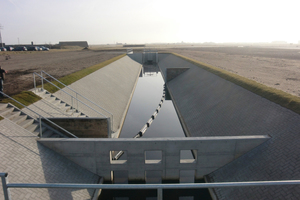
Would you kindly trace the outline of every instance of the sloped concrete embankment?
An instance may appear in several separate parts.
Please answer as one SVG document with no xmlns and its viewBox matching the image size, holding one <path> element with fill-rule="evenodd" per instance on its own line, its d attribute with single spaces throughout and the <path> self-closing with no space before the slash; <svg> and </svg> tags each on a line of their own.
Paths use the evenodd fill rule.
<svg viewBox="0 0 300 200">
<path fill-rule="evenodd" d="M 87 98 L 88 99 L 96 103 L 100 106 L 111 113 L 107 112 L 106 112 L 91 104 L 83 98 L 79 99 L 84 102 L 96 110 L 102 113 L 106 116 L 110 117 L 110 113 L 113 115 L 113 131 L 117 136 L 122 127 L 134 90 L 141 69 L 141 65 L 128 57 L 126 56 L 89 75 L 70 85 L 71 88 Z M 59 98 L 64 99 L 70 104 L 72 103 L 70 98 L 66 97 L 65 93 L 59 91 L 54 94 Z M 92 110 L 86 110 L 86 106 L 81 108 L 78 104 L 78 110 L 80 110 L 90 117 L 96 117 L 94 112 L 89 112 Z"/>
<path fill-rule="evenodd" d="M 209 181 L 221 182 L 226 181 L 276 180 L 300 179 L 300 174 L 298 168 L 292 166 L 300 166 L 300 160 L 295 158 L 300 154 L 300 148 L 297 144 L 300 133 L 300 116 L 295 113 L 230 82 L 219 77 L 189 62 L 171 54 L 159 54 L 159 65 L 165 77 L 167 87 L 172 96 L 173 101 L 185 131 L 188 136 L 231 136 L 254 135 L 269 135 L 273 138 L 237 159 L 212 173 L 207 177 Z M 270 187 L 266 188 L 260 187 L 226 188 L 222 188 L 216 189 L 216 194 L 218 198 L 233 199 L 247 199 L 251 196 L 255 199 L 275 199 L 300 198 L 300 193 L 299 186 L 284 186 L 279 190 L 275 187 Z"/>
</svg>

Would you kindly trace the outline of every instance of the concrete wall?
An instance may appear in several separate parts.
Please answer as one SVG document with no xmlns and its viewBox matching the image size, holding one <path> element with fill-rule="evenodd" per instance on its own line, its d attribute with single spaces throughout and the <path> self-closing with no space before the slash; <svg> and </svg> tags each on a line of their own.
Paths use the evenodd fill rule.
<svg viewBox="0 0 300 200">
<path fill-rule="evenodd" d="M 79 99 L 90 107 L 89 108 L 83 104 L 78 104 L 78 109 L 89 117 L 104 117 L 99 115 L 90 108 L 92 108 L 110 118 L 113 123 L 112 131 L 114 132 L 115 137 L 117 137 L 122 127 L 137 82 L 141 69 L 141 65 L 128 57 L 126 56 L 89 75 L 70 85 L 71 88 L 104 109 L 101 109 L 80 96 Z M 59 91 L 53 94 L 70 105 L 72 105 L 72 100 L 66 93 Z"/>
<path fill-rule="evenodd" d="M 80 138 L 107 138 L 108 136 L 108 128 L 109 128 L 107 119 L 95 118 L 49 118 L 49 121 L 50 120 L 61 127 Z M 43 120 L 44 123 L 46 123 L 53 128 L 56 129 L 54 126 L 47 122 L 48 121 Z"/>
<path fill-rule="evenodd" d="M 198 179 L 211 172 L 230 162 L 241 155 L 255 147 L 268 140 L 269 136 L 245 136 L 241 137 L 210 137 L 178 138 L 145 138 L 135 139 L 131 138 L 107 139 L 60 139 L 44 138 L 37 140 L 42 144 L 66 157 L 81 166 L 102 177 L 106 180 L 111 180 L 111 171 L 123 170 L 127 171 L 129 180 L 145 180 L 145 171 L 162 171 L 162 180 L 179 180 L 179 175 L 181 170 L 195 170 L 195 177 Z M 161 151 L 162 156 L 160 160 L 145 160 L 145 151 Z M 127 156 L 127 160 L 112 160 L 110 151 L 126 151 Z M 194 150 L 196 159 L 184 160 L 180 158 L 180 150 Z"/>
<path fill-rule="evenodd" d="M 222 182 L 251 181 L 258 180 L 262 181 L 275 180 L 293 180 L 300 179 L 299 168 L 294 166 L 300 166 L 300 159 L 298 159 L 300 152 L 299 140 L 300 132 L 300 115 L 280 106 L 245 89 L 221 78 L 189 62 L 170 54 L 160 54 L 159 61 L 159 65 L 162 70 L 165 77 L 168 69 L 185 68 L 189 69 L 168 82 L 166 84 L 178 113 L 186 134 L 193 136 L 219 136 L 242 135 L 269 135 L 272 137 L 269 141 L 213 172 L 206 177 L 209 182 Z M 229 199 L 233 200 L 248 199 L 300 199 L 300 191 L 299 186 L 284 186 L 280 187 L 252 187 L 230 188 L 215 188 L 214 191 L 219 199 Z"/>
</svg>

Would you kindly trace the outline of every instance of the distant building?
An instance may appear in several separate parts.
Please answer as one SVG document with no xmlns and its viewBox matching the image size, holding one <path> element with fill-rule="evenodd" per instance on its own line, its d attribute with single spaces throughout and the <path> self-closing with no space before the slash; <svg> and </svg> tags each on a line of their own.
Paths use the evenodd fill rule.
<svg viewBox="0 0 300 200">
<path fill-rule="evenodd" d="M 147 45 L 141 44 L 125 44 L 127 45 L 123 45 L 123 47 L 144 47 Z"/>
<path fill-rule="evenodd" d="M 59 42 L 59 46 L 77 46 L 84 47 L 88 47 L 88 42 L 86 41 L 70 41 L 66 42 Z"/>
</svg>

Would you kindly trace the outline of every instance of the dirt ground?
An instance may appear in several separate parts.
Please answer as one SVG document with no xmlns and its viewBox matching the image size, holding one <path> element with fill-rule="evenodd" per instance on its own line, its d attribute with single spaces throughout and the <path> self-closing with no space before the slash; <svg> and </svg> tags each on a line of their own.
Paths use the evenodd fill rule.
<svg viewBox="0 0 300 200">
<path fill-rule="evenodd" d="M 223 69 L 271 87 L 284 91 L 293 95 L 300 97 L 300 48 L 288 49 L 289 48 L 253 47 L 193 47 L 189 48 L 178 48 L 168 49 L 168 50 L 188 57 L 213 66 Z"/>
<path fill-rule="evenodd" d="M 33 72 L 38 72 L 39 74 L 41 70 L 43 70 L 54 77 L 59 78 L 80 70 L 94 65 L 110 59 L 121 54 L 125 53 L 127 51 L 102 51 L 80 50 L 73 51 L 59 50 L 52 50 L 45 52 L 1 52 L 0 57 L 0 64 L 7 72 L 6 77 L 4 85 L 4 93 L 11 95 L 17 94 L 22 91 L 31 89 L 34 87 L 33 78 Z M 10 55 L 10 59 L 6 60 L 6 55 Z"/>
<path fill-rule="evenodd" d="M 178 53 L 191 58 L 240 75 L 266 85 L 286 92 L 294 95 L 300 97 L 300 48 L 289 49 L 285 48 L 245 47 L 181 47 L 177 48 L 159 49 L 159 53 L 165 51 Z M 55 50 L 47 52 L 10 52 L 11 59 L 6 60 L 4 51 L 0 53 L 0 65 L 6 70 L 8 70 L 4 86 L 4 92 L 10 95 L 16 94 L 22 91 L 33 88 L 33 79 L 32 72 L 39 72 L 43 70 L 55 77 L 59 78 L 82 69 L 104 61 L 126 52 L 126 49 L 117 51 L 111 50 L 107 51 L 103 50 L 99 51 L 85 50 L 67 51 L 59 50 Z"/>
</svg>

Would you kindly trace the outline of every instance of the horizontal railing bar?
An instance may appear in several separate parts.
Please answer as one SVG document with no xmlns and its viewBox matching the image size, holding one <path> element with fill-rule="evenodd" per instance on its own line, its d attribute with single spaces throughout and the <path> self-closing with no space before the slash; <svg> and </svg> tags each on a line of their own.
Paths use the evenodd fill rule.
<svg viewBox="0 0 300 200">
<path fill-rule="evenodd" d="M 44 73 L 50 77 L 64 86 L 74 92 L 82 97 L 96 106 L 105 111 L 111 115 L 113 118 L 113 114 L 100 106 L 89 99 L 85 97 L 71 88 L 66 85 L 49 74 L 42 70 L 42 73 Z"/>
<path fill-rule="evenodd" d="M 232 182 L 210 183 L 197 183 L 175 184 L 53 184 L 40 184 L 18 183 L 8 183 L 6 187 L 13 188 L 58 188 L 89 189 L 156 189 L 160 188 L 165 189 L 183 189 L 204 188 L 208 188 L 231 187 L 238 187 L 261 186 L 267 186 L 290 185 L 300 185 L 300 180 L 286 180 L 282 181 L 261 181 L 239 182 Z"/>
<path fill-rule="evenodd" d="M 78 137 L 74 135 L 68 131 L 56 124 L 50 120 L 37 113 L 28 107 L 21 103 L 15 99 L 0 91 L 0 93 L 4 95 L 8 98 L 14 101 L 25 108 L 37 115 L 40 116 L 38 117 L 44 119 L 48 122 L 55 126 L 61 130 L 62 130 L 68 134 L 75 138 L 76 138 Z M 23 112 L 27 115 L 31 117 L 32 119 L 36 119 L 34 117 L 27 113 L 25 112 L 27 111 L 21 110 Z"/>
</svg>

